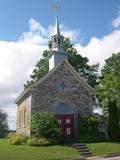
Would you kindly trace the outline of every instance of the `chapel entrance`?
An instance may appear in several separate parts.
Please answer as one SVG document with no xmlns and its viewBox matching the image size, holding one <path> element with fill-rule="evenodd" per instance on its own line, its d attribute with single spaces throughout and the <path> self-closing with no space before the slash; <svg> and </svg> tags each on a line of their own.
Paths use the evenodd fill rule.
<svg viewBox="0 0 120 160">
<path fill-rule="evenodd" d="M 60 125 L 61 130 L 63 135 L 71 139 L 74 139 L 74 114 L 60 114 L 56 116 L 58 117 L 57 118 Z"/>
<path fill-rule="evenodd" d="M 75 138 L 74 131 L 74 126 L 75 128 L 74 123 L 74 115 L 72 106 L 68 105 L 70 104 L 63 103 L 61 103 L 55 107 L 55 110 L 56 116 L 60 125 L 61 130 L 63 135 L 71 139 L 74 139 Z"/>
</svg>

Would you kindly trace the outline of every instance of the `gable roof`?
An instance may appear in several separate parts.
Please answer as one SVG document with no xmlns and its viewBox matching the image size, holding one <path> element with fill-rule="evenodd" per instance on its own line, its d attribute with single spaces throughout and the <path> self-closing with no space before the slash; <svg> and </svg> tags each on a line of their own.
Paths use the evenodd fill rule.
<svg viewBox="0 0 120 160">
<path fill-rule="evenodd" d="M 88 84 L 84 78 L 80 76 L 70 64 L 67 60 L 64 59 L 64 60 L 59 63 L 51 70 L 42 78 L 38 81 L 36 82 L 31 86 L 27 89 L 22 92 L 18 98 L 17 98 L 15 102 L 16 104 L 20 102 L 18 101 L 21 101 L 27 97 L 25 96 L 28 96 L 30 94 L 32 90 L 36 90 L 36 87 L 45 80 L 55 71 L 56 71 L 58 67 L 64 64 L 65 64 L 65 65 L 67 68 L 76 79 L 87 89 L 90 95 L 95 95 L 96 93 L 96 91 Z"/>
</svg>

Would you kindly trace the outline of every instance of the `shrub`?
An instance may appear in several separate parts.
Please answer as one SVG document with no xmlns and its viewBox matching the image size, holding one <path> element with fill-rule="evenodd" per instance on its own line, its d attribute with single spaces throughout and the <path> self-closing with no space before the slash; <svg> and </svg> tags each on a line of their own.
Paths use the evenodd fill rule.
<svg viewBox="0 0 120 160">
<path fill-rule="evenodd" d="M 9 140 L 9 144 L 14 145 L 18 145 L 25 144 L 27 142 L 28 138 L 28 137 L 23 135 L 17 134 L 10 134 L 12 135 L 8 135 Z"/>
<path fill-rule="evenodd" d="M 52 142 L 49 140 L 45 138 L 44 138 L 30 137 L 28 140 L 28 144 L 32 146 L 43 146 L 50 145 Z"/>
<path fill-rule="evenodd" d="M 85 143 L 88 142 L 86 143 L 97 142 L 104 141 L 105 140 L 105 136 L 104 133 L 94 134 L 88 134 L 90 133 L 84 135 L 83 133 L 80 137 L 80 141 L 81 143 Z"/>
<path fill-rule="evenodd" d="M 15 133 L 11 132 L 7 134 L 6 137 L 7 139 L 11 139 L 10 138 L 15 136 L 17 134 Z"/>
<path fill-rule="evenodd" d="M 54 114 L 46 112 L 42 112 L 37 113 L 32 116 L 31 125 L 31 134 L 33 137 L 37 137 L 39 138 L 44 137 L 48 139 L 49 138 L 56 138 L 60 136 L 60 130 L 58 121 L 55 116 Z"/>
<path fill-rule="evenodd" d="M 105 140 L 105 136 L 103 132 L 102 134 L 99 130 L 99 121 L 97 117 L 89 115 L 84 116 L 78 115 L 78 119 L 77 123 L 78 129 L 78 138 L 80 141 L 81 142 L 98 142 L 104 140 Z"/>
</svg>

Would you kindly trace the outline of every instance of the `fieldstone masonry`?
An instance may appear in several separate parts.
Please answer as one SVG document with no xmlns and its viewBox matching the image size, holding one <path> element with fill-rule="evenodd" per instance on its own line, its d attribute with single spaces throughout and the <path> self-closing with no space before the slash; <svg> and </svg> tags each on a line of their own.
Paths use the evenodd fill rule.
<svg viewBox="0 0 120 160">
<path fill-rule="evenodd" d="M 78 112 L 82 114 L 92 114 L 93 112 L 92 102 L 92 98 L 89 93 L 87 89 L 74 77 L 66 66 L 64 62 L 64 64 L 62 63 L 48 78 L 38 85 L 32 93 L 32 113 L 45 111 L 54 112 L 55 108 L 58 104 L 63 103 L 70 104 L 70 106 L 72 106 L 73 113 L 78 113 Z M 63 83 L 64 81 L 65 88 L 63 89 L 60 88 L 61 83 Z"/>
<path fill-rule="evenodd" d="M 26 98 L 26 93 L 22 95 L 22 100 L 21 102 L 21 97 L 18 101 L 17 126 L 17 133 L 28 135 L 30 135 L 30 123 L 31 115 L 37 112 L 44 112 L 44 111 L 56 113 L 56 108 L 59 104 L 63 103 L 68 105 L 70 108 L 72 113 L 76 115 L 77 113 L 84 114 L 93 114 L 93 109 L 92 96 L 93 96 L 90 92 L 90 91 L 76 76 L 71 70 L 69 67 L 68 62 L 64 61 L 62 63 L 57 66 L 46 75 L 43 79 L 39 81 L 35 84 L 32 87 L 27 93 L 28 96 Z"/>
</svg>

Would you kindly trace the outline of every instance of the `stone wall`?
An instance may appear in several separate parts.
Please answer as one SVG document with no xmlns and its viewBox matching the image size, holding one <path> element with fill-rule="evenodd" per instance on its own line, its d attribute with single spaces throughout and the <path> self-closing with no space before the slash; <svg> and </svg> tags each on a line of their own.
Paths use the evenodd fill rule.
<svg viewBox="0 0 120 160">
<path fill-rule="evenodd" d="M 31 96 L 27 96 L 29 97 L 27 98 L 19 105 L 18 104 L 17 111 L 17 125 L 16 132 L 19 134 L 23 134 L 29 136 L 30 134 L 30 126 L 31 112 Z"/>
<path fill-rule="evenodd" d="M 71 72 L 68 68 L 64 62 L 63 64 L 58 67 L 51 75 L 38 85 L 37 86 L 32 92 L 32 113 L 46 111 L 53 112 L 56 106 L 61 103 L 66 103 L 72 106 L 73 113 L 88 114 L 92 114 L 93 112 L 92 98 L 89 93 L 85 86 L 77 79 L 76 78 Z"/>
</svg>

